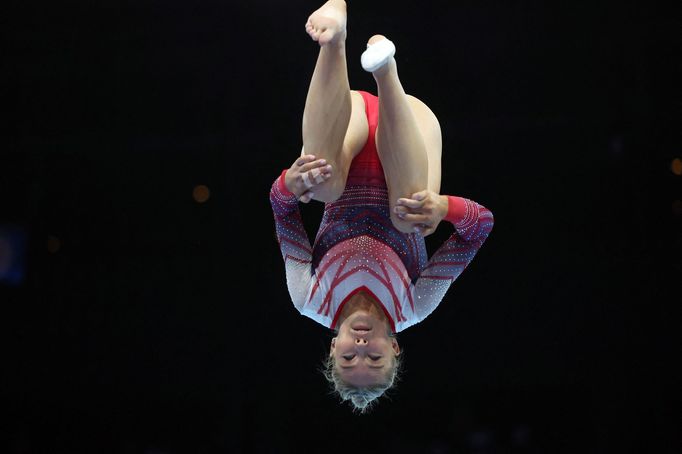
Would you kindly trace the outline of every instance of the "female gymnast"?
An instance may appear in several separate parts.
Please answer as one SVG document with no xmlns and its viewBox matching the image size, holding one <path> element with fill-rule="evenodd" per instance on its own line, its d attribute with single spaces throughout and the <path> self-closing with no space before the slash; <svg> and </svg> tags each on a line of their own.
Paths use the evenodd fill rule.
<svg viewBox="0 0 682 454">
<path fill-rule="evenodd" d="M 378 97 L 366 92 L 350 90 L 345 59 L 346 3 L 341 0 L 329 0 L 310 16 L 305 26 L 306 32 L 321 46 L 305 103 L 302 125 L 303 149 L 301 156 L 275 180 L 270 193 L 277 237 L 285 265 L 288 289 L 297 311 L 335 331 L 324 373 L 343 402 L 350 401 L 356 411 L 364 412 L 387 390 L 394 385 L 400 366 L 400 349 L 395 334 L 425 319 L 439 304 L 449 287 L 473 258 L 492 229 L 494 218 L 488 209 L 468 199 L 440 194 L 441 164 L 441 130 L 436 116 L 422 101 L 405 93 L 398 76 L 394 44 L 384 36 L 373 35 L 361 57 L 362 68 L 372 73 L 377 85 Z M 316 200 L 326 203 L 313 248 L 310 243 L 301 220 L 298 203 Z M 428 260 L 424 237 L 432 233 L 443 219 L 454 225 L 454 233 Z"/>
</svg>

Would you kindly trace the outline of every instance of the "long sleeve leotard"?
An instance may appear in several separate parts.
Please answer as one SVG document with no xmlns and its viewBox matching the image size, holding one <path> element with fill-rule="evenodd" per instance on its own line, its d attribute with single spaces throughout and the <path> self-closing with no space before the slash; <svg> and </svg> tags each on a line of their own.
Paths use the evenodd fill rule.
<svg viewBox="0 0 682 454">
<path fill-rule="evenodd" d="M 491 231 L 493 224 L 493 214 L 485 207 L 465 198 L 449 196 L 449 212 L 445 219 L 454 225 L 455 230 L 428 261 L 424 238 L 416 234 L 404 234 L 395 229 L 390 220 L 386 187 L 348 185 L 339 199 L 325 205 L 324 214 L 312 248 L 303 224 L 296 197 L 288 191 L 284 183 L 284 172 L 272 185 L 270 198 L 275 220 L 276 233 L 285 266 L 287 286 L 295 307 L 302 314 L 334 330 L 343 305 L 358 291 L 365 291 L 381 303 L 395 333 L 424 320 L 439 305 L 451 284 L 469 264 Z"/>
</svg>

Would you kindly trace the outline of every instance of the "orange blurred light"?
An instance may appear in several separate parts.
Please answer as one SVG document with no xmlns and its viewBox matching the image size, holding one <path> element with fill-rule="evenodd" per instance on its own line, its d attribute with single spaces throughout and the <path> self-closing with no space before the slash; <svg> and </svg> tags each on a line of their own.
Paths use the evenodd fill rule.
<svg viewBox="0 0 682 454">
<path fill-rule="evenodd" d="M 203 203 L 207 201 L 210 197 L 210 192 L 209 188 L 205 185 L 196 185 L 193 190 L 193 196 L 194 200 L 198 203 Z"/>
<path fill-rule="evenodd" d="M 47 248 L 50 253 L 56 253 L 60 250 L 61 246 L 61 242 L 60 239 L 52 235 L 48 235 L 47 242 Z"/>
<path fill-rule="evenodd" d="M 671 163 L 671 169 L 674 174 L 679 176 L 682 175 L 682 159 L 678 158 L 674 158 Z"/>
</svg>

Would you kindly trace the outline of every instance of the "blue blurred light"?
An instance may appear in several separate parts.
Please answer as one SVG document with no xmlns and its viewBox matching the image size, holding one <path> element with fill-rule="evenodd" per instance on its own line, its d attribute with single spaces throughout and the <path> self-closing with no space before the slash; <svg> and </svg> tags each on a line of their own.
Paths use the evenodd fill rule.
<svg viewBox="0 0 682 454">
<path fill-rule="evenodd" d="M 21 285 L 24 281 L 25 277 L 26 253 L 26 232 L 21 228 L 14 225 L 6 225 L 0 224 L 0 284 L 15 286 Z"/>
</svg>

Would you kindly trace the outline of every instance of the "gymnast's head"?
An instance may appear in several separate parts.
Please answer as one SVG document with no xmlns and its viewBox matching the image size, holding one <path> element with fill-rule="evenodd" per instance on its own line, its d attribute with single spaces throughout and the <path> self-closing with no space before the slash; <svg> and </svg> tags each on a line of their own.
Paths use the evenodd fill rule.
<svg viewBox="0 0 682 454">
<path fill-rule="evenodd" d="M 400 357 L 401 351 L 387 318 L 383 311 L 370 295 L 360 292 L 345 304 L 339 317 L 337 335 L 332 339 L 328 358 L 324 362 L 323 373 L 342 401 L 349 401 L 355 411 L 362 413 L 370 409 L 376 400 L 397 383 L 401 364 Z"/>
</svg>

